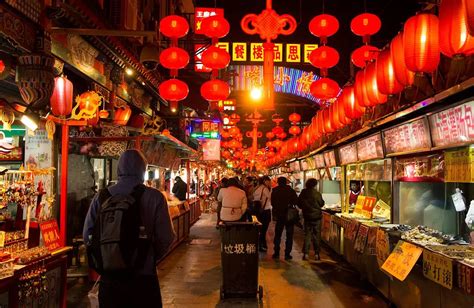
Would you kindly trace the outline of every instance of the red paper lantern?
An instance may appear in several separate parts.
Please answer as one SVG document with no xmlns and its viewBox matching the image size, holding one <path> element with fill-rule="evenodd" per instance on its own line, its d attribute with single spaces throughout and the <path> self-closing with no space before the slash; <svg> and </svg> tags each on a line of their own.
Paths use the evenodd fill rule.
<svg viewBox="0 0 474 308">
<path fill-rule="evenodd" d="M 129 120 L 132 113 L 131 109 L 127 104 L 127 106 L 120 108 L 119 108 L 115 110 L 114 119 L 114 124 L 119 125 L 126 125 Z"/>
<path fill-rule="evenodd" d="M 324 129 L 325 133 L 332 133 L 336 130 L 335 127 L 333 127 L 329 112 L 329 108 L 327 108 L 321 111 L 323 112 L 321 113 L 324 125 Z"/>
<path fill-rule="evenodd" d="M 237 140 L 233 139 L 230 142 L 229 140 L 228 146 L 233 149 L 239 148 L 240 147 L 240 143 Z"/>
<path fill-rule="evenodd" d="M 284 132 L 282 132 L 276 136 L 280 139 L 285 139 L 287 136 L 288 135 Z"/>
<path fill-rule="evenodd" d="M 406 66 L 405 61 L 404 49 L 403 40 L 403 33 L 401 32 L 394 37 L 391 42 L 390 49 L 393 66 L 395 76 L 398 82 L 404 86 L 411 86 L 414 82 L 414 73 L 409 70 Z"/>
<path fill-rule="evenodd" d="M 466 20 L 468 28 L 470 35 L 474 36 L 474 2 L 469 0 L 463 0 L 464 6 L 464 11 L 466 15 Z"/>
<path fill-rule="evenodd" d="M 421 13 L 408 19 L 404 27 L 403 38 L 405 61 L 407 68 L 415 73 L 419 72 L 423 73 L 431 73 L 436 70 L 440 60 L 439 37 L 439 23 L 438 18 L 436 15 L 428 13 Z"/>
<path fill-rule="evenodd" d="M 369 100 L 366 85 L 366 79 L 365 70 L 361 70 L 356 73 L 356 77 L 354 85 L 354 93 L 357 100 L 361 106 L 369 107 L 377 105 L 376 104 L 376 103 Z"/>
<path fill-rule="evenodd" d="M 240 133 L 240 129 L 238 127 L 234 126 L 235 127 L 231 127 L 229 130 L 230 137 L 231 136 L 235 136 L 239 134 Z"/>
<path fill-rule="evenodd" d="M 365 69 L 365 84 L 367 96 L 372 105 L 377 104 L 384 104 L 387 100 L 387 96 L 381 93 L 378 88 L 376 65 L 376 62 L 370 62 Z"/>
<path fill-rule="evenodd" d="M 277 140 L 273 141 L 273 147 L 277 148 L 281 148 L 281 147 L 283 143 L 284 142 L 279 139 L 275 139 Z"/>
<path fill-rule="evenodd" d="M 315 36 L 321 38 L 322 41 L 325 42 L 327 38 L 333 35 L 338 31 L 339 27 L 339 23 L 336 17 L 328 14 L 321 14 L 316 16 L 310 21 L 309 26 L 309 31 Z"/>
<path fill-rule="evenodd" d="M 175 39 L 183 37 L 188 33 L 189 29 L 189 25 L 186 19 L 180 16 L 175 15 L 167 16 L 160 20 L 159 27 L 160 32 L 167 37 L 171 38 L 175 38 Z"/>
<path fill-rule="evenodd" d="M 225 139 L 225 138 L 229 138 L 230 137 L 230 133 L 228 131 L 224 130 L 221 132 L 221 137 Z"/>
<path fill-rule="evenodd" d="M 379 51 L 377 47 L 369 45 L 364 45 L 354 50 L 351 55 L 351 60 L 354 65 L 360 68 L 364 68 L 368 62 L 372 61 L 376 58 Z"/>
<path fill-rule="evenodd" d="M 313 117 L 311 123 L 311 132 L 312 138 L 316 139 L 320 137 L 321 135 L 321 133 L 318 120 L 318 116 L 316 115 L 314 116 Z"/>
<path fill-rule="evenodd" d="M 347 117 L 354 120 L 359 118 L 363 115 L 365 111 L 365 107 L 364 107 L 358 102 L 356 97 L 355 94 L 354 86 L 348 86 L 343 88 L 341 95 L 341 100 L 344 105 L 344 110 Z"/>
<path fill-rule="evenodd" d="M 102 110 L 100 110 L 99 113 L 99 118 L 103 119 L 107 119 L 109 116 L 109 111 L 104 109 Z"/>
<path fill-rule="evenodd" d="M 390 49 L 387 48 L 381 52 L 377 58 L 376 63 L 376 77 L 378 90 L 383 94 L 387 95 L 391 95 L 399 93 L 403 90 L 403 85 L 396 80 Z"/>
<path fill-rule="evenodd" d="M 328 100 L 334 98 L 338 95 L 340 90 L 339 86 L 336 81 L 333 80 L 329 78 L 321 78 L 311 83 L 310 91 L 312 95 L 317 98 L 321 100 Z"/>
<path fill-rule="evenodd" d="M 222 157 L 225 158 L 230 158 L 231 154 L 229 151 L 225 150 L 223 151 L 222 152 Z"/>
<path fill-rule="evenodd" d="M 230 61 L 230 57 L 229 53 L 225 50 L 221 48 L 214 46 L 209 46 L 202 54 L 202 62 L 204 66 L 209 68 L 212 69 L 223 69 L 227 67 L 229 65 Z"/>
<path fill-rule="evenodd" d="M 336 108 L 338 113 L 339 119 L 344 125 L 348 125 L 352 123 L 352 120 L 346 114 L 344 106 L 344 102 L 341 99 L 342 93 L 341 95 L 338 99 L 335 104 L 336 104 L 337 108 Z"/>
<path fill-rule="evenodd" d="M 230 29 L 230 26 L 228 22 L 225 18 L 221 16 L 215 15 L 216 16 L 211 16 L 206 18 L 202 20 L 201 27 L 202 33 L 204 33 L 207 37 L 214 38 L 221 38 L 225 36 L 229 33 Z"/>
<path fill-rule="evenodd" d="M 283 128 L 279 126 L 275 126 L 277 127 L 272 128 L 272 132 L 276 135 L 278 135 L 284 132 Z"/>
<path fill-rule="evenodd" d="M 210 80 L 206 82 L 202 85 L 200 90 L 201 94 L 202 97 L 209 101 L 216 101 L 223 100 L 227 99 L 230 94 L 230 88 L 229 86 L 226 82 L 216 79 L 212 80 Z"/>
<path fill-rule="evenodd" d="M 169 101 L 179 101 L 184 100 L 187 96 L 189 92 L 189 88 L 188 88 L 187 84 L 180 80 L 176 79 L 171 79 L 161 83 L 159 86 L 159 93 L 161 97 Z"/>
<path fill-rule="evenodd" d="M 381 26 L 381 20 L 377 15 L 369 13 L 363 13 L 353 18 L 351 22 L 351 31 L 355 34 L 362 37 L 366 36 L 370 36 L 376 33 L 380 30 Z"/>
<path fill-rule="evenodd" d="M 181 69 L 187 66 L 189 62 L 189 56 L 187 52 L 183 49 L 178 47 L 171 47 L 162 51 L 159 58 L 160 58 L 160 62 L 163 66 L 164 67 L 168 69 Z"/>
<path fill-rule="evenodd" d="M 289 130 L 289 133 L 294 136 L 298 135 L 298 133 L 299 135 L 301 131 L 300 127 L 296 126 L 291 126 Z"/>
<path fill-rule="evenodd" d="M 56 116 L 66 116 L 70 114 L 72 110 L 73 98 L 73 86 L 72 82 L 65 77 L 55 77 L 55 84 L 54 89 L 52 95 L 50 99 L 51 108 L 51 112 Z"/>
<path fill-rule="evenodd" d="M 271 131 L 270 131 L 266 133 L 266 138 L 269 139 L 273 139 L 275 136 L 275 134 Z"/>
<path fill-rule="evenodd" d="M 300 115 L 297 113 L 291 113 L 289 117 L 289 121 L 292 123 L 297 123 L 301 121 L 301 115 Z"/>
<path fill-rule="evenodd" d="M 318 68 L 322 69 L 326 69 L 334 67 L 339 61 L 339 54 L 337 50 L 331 47 L 327 46 L 322 46 L 316 49 L 315 49 L 310 53 L 309 58 L 312 65 Z"/>
<path fill-rule="evenodd" d="M 337 109 L 335 108 L 338 107 L 334 104 L 331 104 L 329 108 L 329 117 L 331 122 L 331 126 L 336 130 L 338 130 L 344 127 L 344 125 L 339 118 L 339 114 Z"/>
<path fill-rule="evenodd" d="M 465 11 L 464 0 L 442 0 L 439 7 L 439 43 L 441 52 L 448 57 L 461 56 L 468 56 L 474 53 L 474 37 L 468 33 L 467 16 Z"/>
</svg>

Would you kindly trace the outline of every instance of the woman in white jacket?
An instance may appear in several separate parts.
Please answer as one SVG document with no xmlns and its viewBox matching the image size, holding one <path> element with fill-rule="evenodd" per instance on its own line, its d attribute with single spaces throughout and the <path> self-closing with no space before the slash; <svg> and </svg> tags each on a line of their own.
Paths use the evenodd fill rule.
<svg viewBox="0 0 474 308">
<path fill-rule="evenodd" d="M 220 189 L 217 199 L 221 205 L 218 209 L 220 216 L 221 221 L 245 221 L 245 214 L 247 207 L 247 199 L 245 191 L 239 188 L 239 184 L 236 178 L 230 178 L 227 183 L 227 188 Z"/>
</svg>

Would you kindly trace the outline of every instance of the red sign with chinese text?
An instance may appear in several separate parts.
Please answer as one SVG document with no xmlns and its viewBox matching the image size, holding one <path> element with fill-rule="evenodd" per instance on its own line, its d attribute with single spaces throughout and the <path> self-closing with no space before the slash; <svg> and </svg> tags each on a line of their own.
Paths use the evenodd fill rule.
<svg viewBox="0 0 474 308">
<path fill-rule="evenodd" d="M 375 159 L 380 159 L 384 157 L 382 145 L 382 141 L 380 133 L 374 135 L 357 141 L 357 156 L 359 161 L 363 161 Z"/>
<path fill-rule="evenodd" d="M 357 156 L 358 158 L 357 151 L 357 147 L 356 143 L 353 143 L 346 146 L 339 148 L 339 154 L 341 165 L 346 165 L 348 164 L 357 162 Z"/>
<path fill-rule="evenodd" d="M 466 143 L 472 143 L 474 140 L 474 117 L 473 113 L 474 107 L 474 101 L 473 101 L 448 109 L 432 115 L 429 118 L 433 143 L 435 147 L 451 146 Z"/>
<path fill-rule="evenodd" d="M 40 228 L 45 246 L 47 247 L 49 251 L 53 251 L 58 249 L 62 247 L 60 243 L 59 231 L 58 227 L 57 222 L 56 220 L 51 220 L 40 223 Z"/>
<path fill-rule="evenodd" d="M 220 8 L 208 8 L 198 7 L 196 8 L 195 9 L 195 14 L 194 19 L 195 23 L 194 32 L 197 34 L 204 34 L 202 30 L 201 29 L 202 20 L 208 17 L 213 16 L 224 16 L 224 9 Z"/>
<path fill-rule="evenodd" d="M 383 131 L 385 148 L 387 155 L 404 153 L 425 150 L 429 150 L 431 146 L 430 134 L 426 118 L 422 118 L 417 120 L 403 124 L 393 128 Z"/>
</svg>

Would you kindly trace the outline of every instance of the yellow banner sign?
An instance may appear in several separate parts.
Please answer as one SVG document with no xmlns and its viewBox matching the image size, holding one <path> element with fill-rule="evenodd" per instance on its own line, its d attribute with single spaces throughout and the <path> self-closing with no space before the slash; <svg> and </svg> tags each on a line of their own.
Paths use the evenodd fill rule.
<svg viewBox="0 0 474 308">
<path fill-rule="evenodd" d="M 474 182 L 474 148 L 465 148 L 455 151 L 449 151 L 445 152 L 445 182 Z"/>
<path fill-rule="evenodd" d="M 394 277 L 401 281 L 404 281 L 411 271 L 423 251 L 423 249 L 417 246 L 407 242 L 400 240 L 392 252 L 385 261 L 383 265 L 382 264 L 382 269 Z"/>
<path fill-rule="evenodd" d="M 247 61 L 247 45 L 246 43 L 236 42 L 232 44 L 232 60 L 235 61 Z"/>
<path fill-rule="evenodd" d="M 299 44 L 286 44 L 286 62 L 301 62 L 301 45 Z"/>
<path fill-rule="evenodd" d="M 453 263 L 451 259 L 442 255 L 434 253 L 426 249 L 423 252 L 423 272 L 424 276 L 433 281 L 451 290 L 453 286 Z"/>
</svg>

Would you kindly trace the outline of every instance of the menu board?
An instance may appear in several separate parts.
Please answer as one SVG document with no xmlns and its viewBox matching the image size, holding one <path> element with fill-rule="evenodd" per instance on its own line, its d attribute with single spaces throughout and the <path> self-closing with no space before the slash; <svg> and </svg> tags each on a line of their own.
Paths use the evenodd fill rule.
<svg viewBox="0 0 474 308">
<path fill-rule="evenodd" d="M 454 146 L 455 145 L 470 143 L 474 142 L 474 116 L 472 113 L 474 109 L 474 101 L 470 101 L 470 102 L 451 108 L 429 116 L 430 125 L 432 138 L 434 147 Z"/>
<path fill-rule="evenodd" d="M 290 163 L 290 168 L 292 172 L 297 172 L 301 171 L 300 161 L 295 161 Z"/>
<path fill-rule="evenodd" d="M 314 158 L 316 166 L 316 168 L 323 168 L 325 167 L 325 163 L 324 156 L 323 154 L 317 154 L 319 155 L 315 155 Z"/>
<path fill-rule="evenodd" d="M 324 156 L 325 165 L 328 167 L 334 167 L 336 166 L 335 151 L 333 150 L 322 153 Z"/>
<path fill-rule="evenodd" d="M 474 182 L 474 149 L 469 147 L 468 149 L 467 147 L 462 149 L 454 151 L 446 151 L 444 156 L 445 158 L 445 176 L 444 178 L 446 182 L 466 183 L 470 183 Z"/>
<path fill-rule="evenodd" d="M 382 139 L 380 133 L 371 136 L 357 141 L 357 156 L 359 161 L 363 161 L 375 159 L 380 159 L 384 157 L 383 149 L 382 144 Z"/>
<path fill-rule="evenodd" d="M 353 143 L 340 148 L 339 149 L 339 155 L 341 163 L 341 165 L 346 165 L 352 163 L 357 162 L 358 158 L 357 151 L 357 143 Z"/>
<path fill-rule="evenodd" d="M 426 118 L 420 118 L 420 119 L 403 124 L 383 131 L 384 139 L 384 143 L 387 155 L 392 155 L 425 150 L 429 150 L 431 146 L 430 138 L 430 134 Z"/>
</svg>

